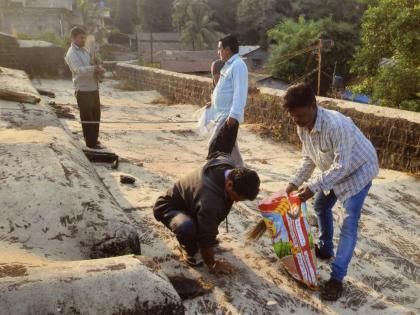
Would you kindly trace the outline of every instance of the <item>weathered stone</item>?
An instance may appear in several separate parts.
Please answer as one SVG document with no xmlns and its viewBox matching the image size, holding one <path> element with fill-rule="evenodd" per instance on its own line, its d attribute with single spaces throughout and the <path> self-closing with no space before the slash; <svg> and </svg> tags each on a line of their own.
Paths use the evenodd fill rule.
<svg viewBox="0 0 420 315">
<path fill-rule="evenodd" d="M 78 314 L 99 314 L 103 315 L 124 314 L 184 314 L 182 301 L 164 274 L 155 263 L 142 257 L 126 256 L 94 260 L 76 261 L 52 261 L 40 258 L 15 248 L 3 248 L 0 260 L 0 314 L 5 315 Z"/>
</svg>

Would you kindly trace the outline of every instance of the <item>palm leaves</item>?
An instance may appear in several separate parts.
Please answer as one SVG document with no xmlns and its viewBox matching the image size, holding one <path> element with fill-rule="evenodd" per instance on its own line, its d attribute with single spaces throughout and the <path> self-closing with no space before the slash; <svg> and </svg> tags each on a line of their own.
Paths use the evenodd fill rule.
<svg viewBox="0 0 420 315">
<path fill-rule="evenodd" d="M 217 23 L 212 19 L 212 15 L 209 11 L 207 6 L 204 4 L 196 2 L 192 2 L 187 8 L 186 15 L 186 20 L 185 25 L 181 27 L 181 38 L 184 43 L 191 45 L 193 50 L 201 50 L 210 48 L 216 41 L 217 34 L 215 30 Z"/>
</svg>

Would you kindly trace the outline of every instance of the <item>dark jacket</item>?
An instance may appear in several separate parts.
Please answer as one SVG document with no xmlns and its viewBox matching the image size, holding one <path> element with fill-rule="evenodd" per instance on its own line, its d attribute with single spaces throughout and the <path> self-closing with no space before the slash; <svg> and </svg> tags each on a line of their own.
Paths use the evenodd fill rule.
<svg viewBox="0 0 420 315">
<path fill-rule="evenodd" d="M 230 156 L 225 155 L 221 155 L 208 161 L 202 168 L 198 169 L 175 183 L 171 189 L 169 189 L 165 195 L 158 198 L 153 209 L 155 218 L 160 222 L 164 214 L 172 210 L 181 210 L 196 220 L 198 233 L 197 238 L 197 242 L 201 248 L 206 248 L 211 247 L 217 244 L 216 237 L 218 233 L 218 226 L 227 216 L 232 206 L 233 202 L 225 192 L 225 171 L 234 168 L 234 163 Z"/>
</svg>

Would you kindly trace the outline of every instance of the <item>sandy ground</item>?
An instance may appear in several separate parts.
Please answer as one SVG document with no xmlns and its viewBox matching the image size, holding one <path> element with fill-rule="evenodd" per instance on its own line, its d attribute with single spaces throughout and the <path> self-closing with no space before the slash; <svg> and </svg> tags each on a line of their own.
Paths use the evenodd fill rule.
<svg viewBox="0 0 420 315">
<path fill-rule="evenodd" d="M 153 218 L 152 206 L 157 196 L 166 190 L 175 179 L 204 163 L 207 149 L 207 139 L 197 134 L 194 123 L 181 123 L 191 119 L 197 105 L 168 105 L 155 104 L 160 95 L 153 91 L 124 91 L 117 88 L 118 81 L 109 80 L 101 87 L 102 121 L 123 121 L 118 124 L 101 124 L 100 140 L 105 146 L 119 155 L 122 160 L 118 171 L 105 164 L 95 164 L 96 170 L 105 185 L 138 228 L 141 235 L 143 255 L 155 257 L 168 276 L 179 275 L 204 280 L 214 286 L 212 293 L 183 302 L 188 314 L 277 314 L 281 313 L 312 314 L 420 314 L 420 278 L 419 274 L 420 180 L 403 173 L 383 169 L 375 180 L 363 210 L 359 239 L 349 271 L 343 297 L 336 303 L 325 303 L 320 300 L 318 292 L 312 292 L 298 285 L 281 269 L 268 238 L 264 237 L 256 243 L 244 241 L 244 234 L 259 218 L 256 208 L 257 201 L 236 204 L 229 215 L 229 233 L 221 224 L 219 238 L 221 242 L 218 254 L 234 264 L 238 270 L 234 275 L 217 277 L 209 273 L 205 267 L 195 270 L 185 266 L 179 260 L 175 237 Z M 258 171 L 262 181 L 262 190 L 259 199 L 284 187 L 299 163 L 299 151 L 296 147 L 262 138 L 252 131 L 255 126 L 243 125 L 240 131 L 240 146 L 247 166 Z M 33 84 L 56 92 L 56 102 L 68 108 L 78 117 L 71 81 L 44 80 Z M 63 125 L 83 147 L 80 124 L 76 120 L 62 119 Z M 334 214 L 336 221 L 335 242 L 339 234 L 343 211 L 342 206 L 336 206 Z M 120 174 L 129 174 L 136 178 L 135 185 L 122 185 L 119 181 Z M 327 280 L 330 266 L 321 262 L 318 267 L 322 278 Z M 147 120 L 148 124 L 124 124 L 128 120 Z M 160 121 L 173 121 L 164 124 Z"/>
</svg>

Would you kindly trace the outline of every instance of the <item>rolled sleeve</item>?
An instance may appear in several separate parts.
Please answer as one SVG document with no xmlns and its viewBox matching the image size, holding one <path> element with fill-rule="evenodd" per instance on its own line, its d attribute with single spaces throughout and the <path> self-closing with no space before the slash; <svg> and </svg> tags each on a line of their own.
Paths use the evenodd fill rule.
<svg viewBox="0 0 420 315">
<path fill-rule="evenodd" d="M 230 111 L 229 116 L 241 122 L 243 121 L 244 111 L 246 104 L 247 100 L 248 88 L 248 71 L 245 63 L 241 62 L 237 62 L 233 67 L 232 71 L 233 91 L 233 95 L 232 106 Z"/>
</svg>

